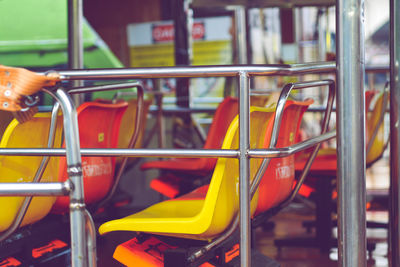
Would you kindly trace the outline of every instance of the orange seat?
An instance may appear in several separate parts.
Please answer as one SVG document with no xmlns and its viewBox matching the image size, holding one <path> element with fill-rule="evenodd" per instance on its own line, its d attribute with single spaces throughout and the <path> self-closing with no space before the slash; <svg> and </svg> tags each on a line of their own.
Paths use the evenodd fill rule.
<svg viewBox="0 0 400 267">
<path fill-rule="evenodd" d="M 369 165 L 376 161 L 382 155 L 385 145 L 383 139 L 384 139 L 383 132 L 383 123 L 379 121 L 381 114 L 386 111 L 382 106 L 387 95 L 383 92 L 380 93 L 376 91 L 367 91 L 365 94 L 366 127 L 366 147 L 371 142 L 371 147 L 370 151 L 367 151 L 366 160 L 367 165 Z M 321 149 L 314 161 L 310 169 L 310 174 L 336 176 L 337 164 L 336 148 L 328 148 L 326 149 Z M 295 167 L 296 171 L 300 171 L 303 169 L 308 157 L 308 153 L 296 153 Z M 369 112 L 370 107 L 375 96 L 377 98 L 374 106 L 371 112 Z M 373 140 L 371 138 L 375 129 L 379 132 Z M 375 128 L 379 127 L 379 129 Z"/>
<path fill-rule="evenodd" d="M 94 102 L 88 102 L 83 104 L 77 109 L 79 130 L 80 142 L 81 148 L 116 148 L 118 143 L 119 130 L 122 117 L 128 105 L 125 101 L 117 104 L 109 104 Z M 84 188 L 85 203 L 90 204 L 94 203 L 102 199 L 108 192 L 112 186 L 115 166 L 115 158 L 111 157 L 82 157 L 82 164 Z M 58 197 L 53 207 L 53 212 L 58 213 L 62 213 L 67 211 L 69 206 L 69 197 Z M 59 181 L 65 181 L 68 177 L 66 170 L 66 162 L 65 158 L 60 158 Z"/>
<path fill-rule="evenodd" d="M 216 111 L 208 133 L 206 141 L 203 147 L 205 149 L 217 149 L 221 148 L 224 136 L 232 120 L 238 113 L 238 100 L 235 98 L 227 97 L 219 105 Z M 167 170 L 177 172 L 181 172 L 189 174 L 204 175 L 211 173 L 215 166 L 217 159 L 215 158 L 186 158 L 184 159 L 171 159 L 160 161 L 153 161 L 147 162 L 141 165 L 141 170 L 154 169 Z"/>
<path fill-rule="evenodd" d="M 259 199 L 255 215 L 266 211 L 280 203 L 288 197 L 292 189 L 295 177 L 294 164 L 294 155 L 282 158 L 271 159 L 267 169 L 263 176 L 259 186 Z M 295 141 L 295 137 L 300 127 L 300 123 L 304 113 L 314 100 L 310 99 L 303 102 L 287 101 L 285 107 L 283 115 L 276 148 L 285 147 L 293 145 Z M 267 134 L 271 134 L 273 124 L 271 123 L 267 131 Z M 269 139 L 267 144 L 263 147 L 269 147 Z"/>
<path fill-rule="evenodd" d="M 298 246 L 309 245 L 319 247 L 321 251 L 328 252 L 332 245 L 332 230 L 333 226 L 332 215 L 333 182 L 336 178 L 337 170 L 337 160 L 336 149 L 332 148 L 320 149 L 320 150 L 312 164 L 307 178 L 304 182 L 303 186 L 309 186 L 307 188 L 315 191 L 314 196 L 316 200 L 316 204 L 315 237 L 309 238 L 299 238 L 276 240 L 274 242 L 278 247 L 285 246 Z M 366 157 L 367 165 L 371 164 L 381 156 L 384 150 L 383 131 L 383 122 L 381 125 L 379 122 L 385 111 L 384 104 L 387 99 L 387 92 L 378 94 L 376 91 L 367 91 L 365 95 L 366 103 L 365 107 L 366 117 L 366 128 L 367 136 L 366 144 L 372 144 L 371 148 Z M 310 156 L 308 152 L 301 152 L 295 155 L 295 169 L 296 173 L 301 173 L 306 163 L 306 159 Z M 372 139 L 371 131 L 375 132 L 375 130 L 379 131 L 375 138 Z M 375 102 L 372 112 L 369 112 L 371 104 Z M 315 224 L 306 222 L 305 224 L 313 225 Z M 370 243 L 366 245 L 370 248 Z M 377 101 L 373 101 L 375 97 Z"/>
<path fill-rule="evenodd" d="M 138 103 L 138 99 L 131 99 L 127 100 L 128 104 L 128 108 L 124 114 L 121 123 L 121 127 L 118 142 L 118 148 L 127 148 L 136 127 L 135 122 Z M 142 146 L 144 134 L 146 126 L 148 112 L 153 99 L 147 99 L 143 101 L 143 105 L 141 114 L 139 134 L 136 142 L 134 148 L 141 148 Z M 122 158 L 117 158 L 117 164 L 121 159 Z M 128 158 L 133 160 L 136 158 Z"/>
</svg>

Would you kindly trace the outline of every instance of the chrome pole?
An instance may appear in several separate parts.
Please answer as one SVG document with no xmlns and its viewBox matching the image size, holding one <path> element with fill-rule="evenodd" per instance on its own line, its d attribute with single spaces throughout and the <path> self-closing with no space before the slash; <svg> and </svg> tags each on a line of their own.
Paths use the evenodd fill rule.
<svg viewBox="0 0 400 267">
<path fill-rule="evenodd" d="M 388 243 L 388 254 L 389 266 L 400 266 L 400 257 L 399 253 L 400 249 L 400 223 L 399 219 L 400 203 L 400 185 L 399 181 L 400 173 L 400 159 L 399 155 L 400 151 L 400 132 L 399 127 L 400 93 L 400 44 L 400 0 L 391 0 L 390 3 L 390 177 L 389 220 Z"/>
<path fill-rule="evenodd" d="M 83 40 L 82 25 L 83 15 L 82 0 L 68 0 L 68 67 L 71 69 L 83 69 Z M 83 95 L 74 95 L 73 97 L 74 101 L 77 106 L 83 101 Z M 72 87 L 79 87 L 83 86 L 83 81 L 72 81 Z"/>
<path fill-rule="evenodd" d="M 70 193 L 70 218 L 71 240 L 71 261 L 73 267 L 88 266 L 88 257 L 85 227 L 86 223 L 83 184 L 83 180 L 79 136 L 78 124 L 76 108 L 72 103 L 72 101 L 68 94 L 62 89 L 57 89 L 54 96 L 60 104 L 63 112 L 64 120 L 64 128 L 67 164 L 67 172 L 73 188 Z"/>
<path fill-rule="evenodd" d="M 338 117 L 337 124 L 338 136 L 337 140 L 338 168 L 337 172 L 338 182 L 338 238 L 339 266 L 357 266 L 362 267 L 366 266 L 366 210 L 365 147 L 364 74 L 363 18 L 364 0 L 338 0 L 336 8 L 337 26 L 337 81 L 338 86 L 337 109 Z"/>
<path fill-rule="evenodd" d="M 165 157 L 188 158 L 216 157 L 234 158 L 238 158 L 238 151 L 236 150 L 225 149 L 221 150 L 213 149 L 141 149 L 109 149 L 105 148 L 101 149 L 91 148 L 81 148 L 81 156 L 112 156 L 145 157 L 158 157 L 160 158 Z M 0 155 L 15 156 L 66 156 L 66 149 L 58 148 L 29 148 L 25 149 L 21 148 L 5 148 L 0 150 Z"/>
<path fill-rule="evenodd" d="M 248 63 L 247 56 L 247 40 L 246 19 L 246 8 L 243 6 L 233 6 L 235 21 L 237 50 L 238 60 L 238 64 L 246 64 Z"/>
<path fill-rule="evenodd" d="M 21 183 L 0 183 L 0 196 L 64 196 L 69 194 L 72 190 L 71 184 L 67 181 L 62 183 L 58 182 L 44 183 L 33 183 L 29 182 Z"/>
<path fill-rule="evenodd" d="M 152 78 L 166 78 L 189 77 L 236 77 L 241 72 L 245 72 L 252 76 L 263 76 L 286 75 L 284 76 L 317 73 L 332 73 L 337 70 L 334 62 L 316 62 L 314 63 L 270 65 L 234 65 L 230 66 L 224 65 L 196 66 L 174 67 L 131 68 L 105 69 L 63 70 L 65 71 L 56 71 L 59 73 L 62 80 L 94 80 L 117 79 Z M 44 75 L 47 73 L 42 73 L 38 72 L 38 74 Z"/>
<path fill-rule="evenodd" d="M 251 239 L 250 210 L 250 183 L 249 179 L 250 175 L 250 161 L 248 156 L 248 152 L 250 148 L 250 140 L 249 142 L 250 134 L 250 120 L 249 109 L 250 105 L 249 90 L 249 77 L 247 72 L 241 72 L 238 77 L 239 83 L 239 126 L 239 187 L 240 217 L 240 259 L 242 267 L 251 267 L 251 249 L 250 245 Z"/>
</svg>

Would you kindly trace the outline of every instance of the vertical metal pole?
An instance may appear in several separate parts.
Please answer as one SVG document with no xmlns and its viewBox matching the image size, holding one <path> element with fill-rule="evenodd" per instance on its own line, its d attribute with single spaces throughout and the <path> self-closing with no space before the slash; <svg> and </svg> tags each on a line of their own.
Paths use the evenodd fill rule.
<svg viewBox="0 0 400 267">
<path fill-rule="evenodd" d="M 191 65 L 192 57 L 192 36 L 193 14 L 191 7 L 190 9 L 191 0 L 172 0 L 172 13 L 174 20 L 175 38 L 174 36 L 175 64 L 177 66 L 187 66 Z M 190 107 L 190 78 L 176 78 L 176 102 L 177 106 L 186 108 Z M 180 139 L 180 137 L 183 137 L 181 141 L 185 141 L 189 143 L 192 143 L 191 136 L 191 114 L 180 114 L 179 117 L 184 121 L 183 128 L 180 123 L 174 122 L 173 132 L 174 138 Z M 180 144 L 190 147 L 194 144 Z"/>
<path fill-rule="evenodd" d="M 364 71 L 364 49 L 363 14 L 364 4 L 363 0 L 337 0 L 336 10 L 337 24 L 337 68 L 338 92 L 337 105 L 338 119 L 337 123 L 338 135 L 337 140 L 338 168 L 337 172 L 338 182 L 338 240 L 339 262 L 340 266 L 362 267 L 366 266 L 366 210 L 365 150 Z"/>
<path fill-rule="evenodd" d="M 70 220 L 71 242 L 71 261 L 73 267 L 84 267 L 88 266 L 88 256 L 86 246 L 87 246 L 85 228 L 86 221 L 84 212 L 85 210 L 83 182 L 79 136 L 78 123 L 76 109 L 67 93 L 61 89 L 56 90 L 56 97 L 59 101 L 64 115 L 64 129 L 66 149 L 67 169 L 69 179 L 73 186 L 73 189 L 70 194 Z"/>
<path fill-rule="evenodd" d="M 250 173 L 250 161 L 247 153 L 250 147 L 250 143 L 249 139 L 250 135 L 250 121 L 249 108 L 250 104 L 249 95 L 249 78 L 248 73 L 242 71 L 239 75 L 239 126 L 239 148 L 240 152 L 239 165 L 239 181 L 240 215 L 240 258 L 242 267 L 251 267 L 251 253 L 250 246 L 251 242 L 250 207 L 250 183 L 249 179 Z"/>
<path fill-rule="evenodd" d="M 325 13 L 326 17 L 327 15 L 327 8 L 322 8 L 324 9 L 321 9 L 317 12 L 321 12 L 318 18 L 319 23 L 318 24 L 318 49 L 319 61 L 326 61 L 326 36 L 325 32 L 328 31 L 327 26 L 328 25 L 324 24 L 324 18 L 323 14 Z"/>
<path fill-rule="evenodd" d="M 297 46 L 298 56 L 297 54 L 298 62 L 299 63 L 303 63 L 304 61 L 304 57 L 302 43 L 301 43 L 303 39 L 303 23 L 302 8 L 300 7 L 294 9 L 294 13 L 295 19 L 294 18 L 295 28 L 295 37 Z M 300 76 L 300 79 L 302 79 L 302 76 Z"/>
<path fill-rule="evenodd" d="M 389 250 L 388 252 L 389 266 L 400 266 L 400 223 L 399 219 L 400 203 L 400 185 L 399 181 L 400 173 L 400 159 L 399 155 L 400 151 L 400 136 L 399 123 L 400 101 L 400 44 L 400 0 L 391 0 L 390 3 L 390 176 L 391 174 L 390 185 L 389 214 L 389 227 L 388 236 Z"/>
<path fill-rule="evenodd" d="M 82 27 L 83 13 L 82 0 L 68 0 L 68 69 L 83 69 L 83 38 Z M 82 103 L 84 98 L 83 94 L 75 94 L 73 97 L 75 105 L 77 106 Z M 78 80 L 74 80 L 71 85 L 74 87 L 79 87 L 83 86 L 83 82 Z"/>
<path fill-rule="evenodd" d="M 247 56 L 247 41 L 246 12 L 246 8 L 242 6 L 235 6 L 234 9 L 236 29 L 237 33 L 236 34 L 237 39 L 238 59 L 238 63 L 241 64 L 246 64 L 248 63 Z"/>
</svg>

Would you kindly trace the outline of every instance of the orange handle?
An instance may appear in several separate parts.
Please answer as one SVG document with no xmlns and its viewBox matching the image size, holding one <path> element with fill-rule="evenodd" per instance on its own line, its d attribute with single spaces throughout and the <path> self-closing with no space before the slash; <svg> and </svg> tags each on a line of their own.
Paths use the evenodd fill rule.
<svg viewBox="0 0 400 267">
<path fill-rule="evenodd" d="M 8 111 L 17 111 L 23 108 L 21 101 L 24 95 L 25 96 L 31 95 L 37 92 L 42 88 L 46 86 L 54 86 L 61 79 L 57 73 L 51 73 L 47 75 L 40 75 L 34 72 L 21 68 L 16 68 L 0 65 L 0 109 Z"/>
</svg>

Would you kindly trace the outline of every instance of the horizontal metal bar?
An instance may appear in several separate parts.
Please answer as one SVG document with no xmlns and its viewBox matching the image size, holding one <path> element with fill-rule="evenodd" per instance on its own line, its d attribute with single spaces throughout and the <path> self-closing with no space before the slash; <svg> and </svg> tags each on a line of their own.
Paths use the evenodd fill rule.
<svg viewBox="0 0 400 267">
<path fill-rule="evenodd" d="M 68 195 L 72 188 L 71 183 L 68 181 L 62 183 L 58 182 L 48 183 L 26 183 L 28 182 L 20 183 L 0 183 L 0 196 L 64 196 Z"/>
<path fill-rule="evenodd" d="M 162 111 L 163 115 L 167 116 L 179 113 L 213 113 L 216 111 L 216 107 L 197 107 L 185 108 L 173 106 L 169 107 L 167 106 L 163 106 Z M 322 106 L 317 106 L 315 107 L 309 107 L 306 112 L 321 112 L 325 111 L 326 108 Z M 52 108 L 52 106 L 39 106 L 39 112 L 50 112 Z M 149 113 L 152 114 L 156 114 L 158 111 L 158 107 L 154 105 L 151 105 L 149 109 Z M 337 110 L 334 107 L 333 111 Z"/>
<path fill-rule="evenodd" d="M 205 158 L 212 157 L 235 158 L 239 158 L 239 151 L 235 150 L 221 149 L 222 150 L 212 149 L 200 149 L 196 150 L 192 149 L 107 149 L 85 148 L 81 148 L 81 156 L 116 156 L 139 157 L 164 157 L 187 158 Z M 336 136 L 336 131 L 331 131 L 331 132 L 324 134 L 285 148 L 263 149 L 252 149 L 248 151 L 249 157 L 260 158 L 285 157 L 313 146 L 320 142 L 326 141 Z M 4 148 L 0 150 L 0 155 L 17 156 L 65 156 L 65 149 L 59 148 L 55 149 L 43 148 Z"/>
<path fill-rule="evenodd" d="M 142 87 L 141 83 L 137 82 L 132 82 L 128 83 L 124 83 L 108 84 L 92 86 L 79 87 L 68 89 L 67 89 L 69 94 L 76 94 L 93 92 L 100 91 L 105 91 L 121 89 L 126 89 L 136 87 Z"/>
<path fill-rule="evenodd" d="M 116 156 L 139 157 L 165 157 L 188 158 L 218 157 L 231 158 L 237 158 L 240 153 L 236 150 L 232 150 L 196 149 L 198 150 L 192 149 L 107 149 L 85 148 L 80 149 L 82 156 Z M 0 150 L 0 155 L 15 156 L 65 156 L 65 149 L 61 148 L 54 149 L 44 148 L 4 148 Z"/>
<path fill-rule="evenodd" d="M 288 147 L 282 148 L 264 149 L 260 149 L 250 150 L 248 153 L 250 158 L 265 158 L 286 157 L 306 149 L 314 146 L 320 143 L 336 137 L 336 132 L 335 130 L 307 140 Z"/>
<path fill-rule="evenodd" d="M 388 67 L 390 66 L 378 66 L 374 65 L 376 66 L 366 66 L 365 68 L 365 72 L 370 73 L 389 73 L 390 68 Z"/>
<path fill-rule="evenodd" d="M 162 78 L 195 77 L 219 77 L 236 76 L 242 72 L 252 75 L 272 76 L 275 75 L 295 75 L 315 73 L 324 73 L 328 72 L 333 73 L 336 71 L 336 64 L 333 62 L 322 62 L 320 63 L 316 63 L 271 65 L 228 65 L 200 66 L 170 67 L 136 68 L 124 68 L 102 69 L 94 69 L 72 70 L 58 71 L 62 80 L 115 79 L 142 78 Z M 46 73 L 38 73 L 43 75 Z"/>
<path fill-rule="evenodd" d="M 330 85 L 334 83 L 334 81 L 332 80 L 316 80 L 312 81 L 308 81 L 293 83 L 292 85 L 294 90 L 295 89 L 301 89 L 315 87 Z"/>
<path fill-rule="evenodd" d="M 186 108 L 174 106 L 170 107 L 166 106 L 163 106 L 162 111 L 163 115 L 170 115 L 178 113 L 212 113 L 216 111 L 216 107 L 196 107 Z M 158 108 L 157 106 L 150 106 L 149 112 L 152 113 L 157 113 L 159 109 Z"/>
</svg>

